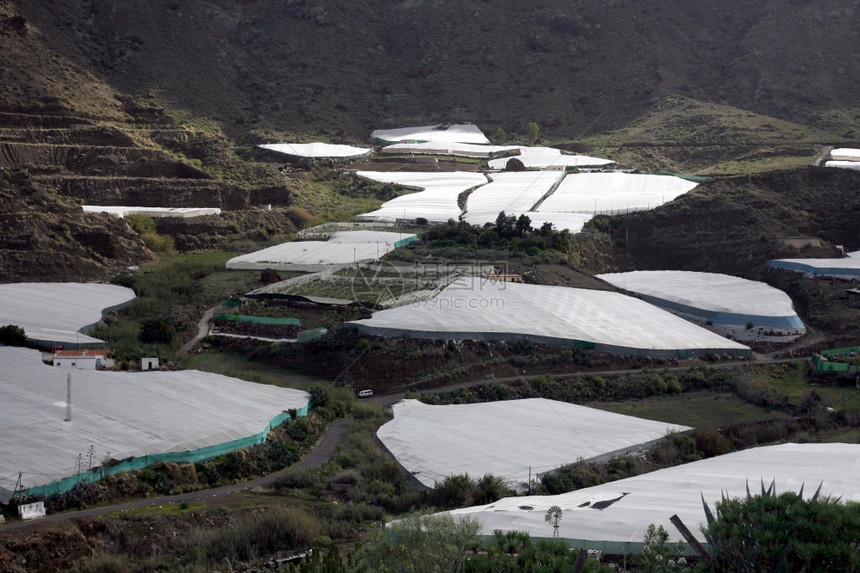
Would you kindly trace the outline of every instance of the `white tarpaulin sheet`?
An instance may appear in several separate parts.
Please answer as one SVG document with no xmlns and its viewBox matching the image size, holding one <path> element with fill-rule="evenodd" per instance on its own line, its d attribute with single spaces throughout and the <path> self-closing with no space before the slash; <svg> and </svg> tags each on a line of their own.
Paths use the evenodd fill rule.
<svg viewBox="0 0 860 573">
<path fill-rule="evenodd" d="M 701 498 L 712 508 L 724 493 L 731 498 L 744 498 L 748 489 L 753 493 L 760 492 L 762 481 L 767 487 L 774 481 L 777 493 L 804 490 L 804 498 L 810 498 L 821 483 L 821 494 L 860 502 L 860 444 L 831 443 L 827 444 L 788 444 L 750 449 L 554 496 L 529 496 L 505 498 L 492 504 L 450 511 L 453 516 L 468 516 L 481 522 L 483 535 L 492 535 L 493 531 L 527 531 L 532 537 L 552 538 L 554 528 L 544 520 L 547 510 L 554 505 L 563 510 L 558 533 L 561 539 L 577 542 L 576 545 L 599 549 L 607 547 L 617 552 L 630 542 L 638 552 L 649 524 L 664 525 L 673 543 L 684 539 L 668 518 L 676 514 L 700 541 L 705 541 L 698 526 L 706 521 Z"/>
<path fill-rule="evenodd" d="M 373 138 L 386 142 L 441 142 L 464 143 L 483 145 L 490 144 L 489 140 L 477 126 L 470 124 L 439 124 L 435 125 L 399 128 L 383 130 L 375 130 L 370 134 Z"/>
<path fill-rule="evenodd" d="M 654 208 L 672 200 L 696 187 L 696 183 L 678 177 L 663 175 L 653 175 L 613 172 L 611 173 L 587 173 L 571 174 L 565 177 L 554 193 L 539 206 L 539 211 L 617 214 Z"/>
<path fill-rule="evenodd" d="M 376 181 L 397 184 L 419 189 L 419 192 L 402 195 L 383 204 L 378 210 L 356 216 L 356 220 L 361 221 L 394 222 L 399 219 L 414 220 L 418 218 L 424 218 L 433 223 L 444 223 L 451 219 L 457 221 L 462 211 L 458 204 L 458 197 L 463 192 L 487 183 L 487 178 L 481 173 L 467 172 L 432 173 L 422 172 L 381 172 L 359 171 L 356 175 Z"/>
<path fill-rule="evenodd" d="M 297 157 L 312 158 L 333 158 L 344 159 L 360 157 L 370 154 L 372 150 L 368 148 L 361 148 L 348 145 L 314 142 L 305 144 L 297 143 L 288 143 L 266 144 L 259 145 L 259 147 L 265 149 Z"/>
<path fill-rule="evenodd" d="M 394 419 L 381 427 L 376 435 L 398 461 L 424 485 L 432 487 L 447 476 L 466 473 L 476 480 L 489 472 L 515 487 L 527 485 L 529 477 L 555 469 L 562 465 L 636 447 L 663 437 L 670 431 L 686 431 L 687 427 L 636 418 L 572 404 L 539 398 L 459 405 L 426 405 L 417 400 L 402 400 L 393 406 Z"/>
<path fill-rule="evenodd" d="M 471 277 L 458 279 L 432 299 L 376 312 L 370 319 L 351 322 L 364 332 L 385 336 L 409 336 L 422 338 L 484 340 L 507 340 L 526 339 L 542 343 L 565 344 L 581 341 L 597 344 L 598 349 L 609 351 L 654 354 L 658 351 L 693 350 L 748 353 L 749 349 L 744 345 L 731 341 L 639 299 L 613 292 L 555 286 L 516 284 Z"/>
<path fill-rule="evenodd" d="M 603 166 L 615 163 L 611 160 L 580 155 L 572 155 L 564 153 L 560 150 L 546 147 L 524 147 L 520 146 L 520 155 L 516 156 L 527 168 L 545 169 L 555 167 L 570 167 Z M 490 169 L 504 170 L 510 157 L 493 159 L 489 161 Z"/>
<path fill-rule="evenodd" d="M 102 319 L 102 311 L 129 303 L 135 298 L 134 290 L 113 284 L 89 283 L 14 283 L 0 285 L 0 325 L 12 324 L 23 328 L 27 337 L 32 340 L 65 343 L 93 344 L 104 341 L 78 333 L 80 329 L 96 324 Z"/>
</svg>

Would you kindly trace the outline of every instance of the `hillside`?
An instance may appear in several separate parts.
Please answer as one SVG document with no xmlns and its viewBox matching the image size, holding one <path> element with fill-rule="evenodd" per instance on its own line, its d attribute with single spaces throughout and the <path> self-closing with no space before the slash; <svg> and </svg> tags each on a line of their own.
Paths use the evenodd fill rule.
<svg viewBox="0 0 860 573">
<path fill-rule="evenodd" d="M 856 193 L 860 180 L 860 173 L 853 170 L 811 167 L 806 169 L 774 172 L 762 175 L 715 178 L 701 184 L 689 193 L 657 209 L 613 218 L 607 229 L 617 247 L 615 259 L 621 270 L 687 270 L 721 272 L 738 276 L 748 276 L 760 271 L 768 259 L 807 256 L 837 256 L 834 245 L 860 246 L 860 198 Z M 804 245 L 799 249 L 786 239 L 800 239 Z"/>
<path fill-rule="evenodd" d="M 117 221 L 84 216 L 73 207 L 80 204 L 216 207 L 231 212 L 218 220 L 161 223 L 180 250 L 227 248 L 251 240 L 259 244 L 290 233 L 311 217 L 340 219 L 373 207 L 371 197 L 354 197 L 328 174 L 316 179 L 285 177 L 253 151 L 254 144 L 281 139 L 366 143 L 372 128 L 470 120 L 496 139 L 523 141 L 526 123 L 539 124 L 542 143 L 608 157 L 637 168 L 714 175 L 752 174 L 807 167 L 830 145 L 854 145 L 860 120 L 855 1 L 837 0 L 810 5 L 789 0 L 662 2 L 544 0 L 534 4 L 405 0 L 338 2 L 332 0 L 156 2 L 0 0 L 0 159 L 8 219 L 20 223 L 3 230 L 3 280 L 97 279 L 153 256 L 136 235 Z M 22 253 L 36 245 L 46 261 L 72 255 L 82 262 L 64 271 L 62 265 L 32 265 Z M 56 212 L 78 232 L 45 232 Z M 253 206 L 273 204 L 273 211 L 263 216 Z M 100 236 L 117 237 L 118 244 L 106 247 Z M 772 209 L 758 214 L 766 229 Z"/>
<path fill-rule="evenodd" d="M 408 123 L 469 120 L 482 125 L 489 134 L 498 126 L 511 133 L 522 133 L 527 122 L 536 121 L 548 136 L 580 137 L 624 125 L 665 95 L 676 94 L 800 123 L 838 127 L 843 135 L 856 131 L 857 116 L 840 112 L 857 107 L 860 91 L 856 21 L 860 14 L 854 0 L 834 0 L 814 4 L 785 0 L 722 0 L 643 2 L 617 0 L 610 2 L 547 0 L 526 5 L 508 0 L 494 3 L 399 0 L 340 2 L 334 0 L 155 2 L 5 0 L 3 12 L 23 17 L 46 47 L 21 64 L 77 66 L 121 93 L 150 98 L 172 109 L 217 121 L 234 137 L 256 130 L 279 132 L 317 132 L 344 139 L 364 139 L 372 128 Z M 75 99 L 75 79 L 67 72 L 57 75 L 59 90 L 72 83 L 72 93 L 52 94 L 62 100 Z M 113 107 L 109 93 L 85 95 L 95 105 L 99 96 L 107 104 L 99 114 Z"/>
</svg>

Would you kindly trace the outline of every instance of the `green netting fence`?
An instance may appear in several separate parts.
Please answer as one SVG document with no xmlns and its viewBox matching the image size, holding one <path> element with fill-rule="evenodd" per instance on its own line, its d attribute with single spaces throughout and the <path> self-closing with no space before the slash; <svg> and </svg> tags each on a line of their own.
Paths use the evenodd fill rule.
<svg viewBox="0 0 860 573">
<path fill-rule="evenodd" d="M 301 321 L 297 318 L 285 318 L 269 317 L 242 315 L 223 313 L 213 313 L 213 320 L 220 320 L 241 322 L 258 324 L 275 325 L 301 326 Z"/>
<path fill-rule="evenodd" d="M 256 434 L 242 438 L 193 450 L 151 454 L 128 459 L 107 467 L 103 466 L 51 483 L 24 489 L 22 493 L 32 495 L 50 495 L 72 490 L 80 481 L 95 482 L 109 475 L 143 469 L 158 462 L 193 463 L 209 459 L 235 451 L 264 443 L 269 433 L 272 429 L 291 419 L 293 415 L 288 411 L 284 411 L 276 416 L 269 422 L 264 430 Z M 310 405 L 309 401 L 305 406 L 296 409 L 296 417 L 302 417 L 307 416 Z"/>
<path fill-rule="evenodd" d="M 812 363 L 817 371 L 822 372 L 849 372 L 851 365 L 844 362 L 833 362 L 822 359 L 818 354 L 812 354 Z"/>
</svg>

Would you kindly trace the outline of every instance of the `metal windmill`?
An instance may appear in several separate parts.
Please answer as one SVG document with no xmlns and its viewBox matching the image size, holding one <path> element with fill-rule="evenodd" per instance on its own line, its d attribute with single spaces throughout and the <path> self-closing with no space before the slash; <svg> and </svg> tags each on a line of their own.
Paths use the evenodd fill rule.
<svg viewBox="0 0 860 573">
<path fill-rule="evenodd" d="M 545 517 L 545 521 L 552 524 L 554 530 L 553 535 L 553 539 L 558 539 L 559 535 L 558 531 L 563 512 L 561 508 L 557 506 L 551 506 L 547 511 Z"/>
</svg>

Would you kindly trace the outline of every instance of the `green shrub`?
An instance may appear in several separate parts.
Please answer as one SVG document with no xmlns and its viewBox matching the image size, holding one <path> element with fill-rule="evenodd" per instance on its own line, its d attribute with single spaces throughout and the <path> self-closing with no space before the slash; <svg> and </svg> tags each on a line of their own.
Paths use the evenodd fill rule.
<svg viewBox="0 0 860 573">
<path fill-rule="evenodd" d="M 716 571 L 778 571 L 788 573 L 806 571 L 860 571 L 860 547 L 857 542 L 860 525 L 860 505 L 854 502 L 840 503 L 833 499 L 819 497 L 818 492 L 810 499 L 804 500 L 801 493 L 787 492 L 776 496 L 774 483 L 766 490 L 762 484 L 762 494 L 739 499 L 724 498 L 716 503 L 713 513 L 703 499 L 707 523 L 702 530 L 708 543 Z"/>
<path fill-rule="evenodd" d="M 5 326 L 0 327 L 0 344 L 4 344 L 8 346 L 26 346 L 27 343 L 24 329 L 19 326 L 10 324 Z"/>
<path fill-rule="evenodd" d="M 261 514 L 247 515 L 228 528 L 192 530 L 189 536 L 189 544 L 201 547 L 210 562 L 219 562 L 226 559 L 244 561 L 272 554 L 279 551 L 292 550 L 308 546 L 321 532 L 321 526 L 318 520 L 296 507 L 271 507 Z"/>
</svg>

